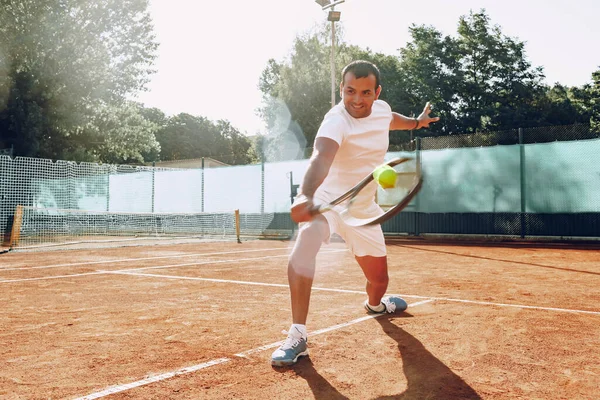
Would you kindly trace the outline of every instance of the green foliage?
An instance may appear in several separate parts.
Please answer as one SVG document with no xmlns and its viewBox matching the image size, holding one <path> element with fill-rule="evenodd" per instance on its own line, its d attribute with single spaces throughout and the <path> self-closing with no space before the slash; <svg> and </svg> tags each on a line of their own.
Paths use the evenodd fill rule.
<svg viewBox="0 0 600 400">
<path fill-rule="evenodd" d="M 543 94 L 537 97 L 536 102 L 536 106 L 537 114 L 532 117 L 533 121 L 533 126 L 543 126 L 548 125 L 552 126 L 576 124 L 577 123 L 588 123 L 590 118 L 591 96 L 589 85 L 585 85 L 581 88 L 570 88 L 557 83 L 553 86 L 544 88 Z"/>
<path fill-rule="evenodd" d="M 248 164 L 254 159 L 251 150 L 252 144 L 250 140 L 242 134 L 227 121 L 219 121 L 215 123 L 203 117 L 197 117 L 183 112 L 164 121 L 164 125 L 157 130 L 156 137 L 161 146 L 160 159 L 164 161 L 171 160 L 191 159 L 205 157 L 210 157 L 228 164 Z"/>
<path fill-rule="evenodd" d="M 86 135 L 94 121 L 102 121 L 106 109 L 119 108 L 126 97 L 142 89 L 147 82 L 157 46 L 152 33 L 152 24 L 147 10 L 148 0 L 103 0 L 92 2 L 81 0 L 6 0 L 0 9 L 0 128 L 0 142 L 14 145 L 16 155 L 58 158 L 76 157 L 81 161 L 96 157 L 121 158 L 126 155 L 120 153 L 106 154 L 107 148 L 94 149 Z M 137 149 L 132 149 L 129 157 L 153 146 L 150 131 L 141 136 L 150 140 Z"/>
<path fill-rule="evenodd" d="M 309 35 L 297 37 L 289 62 L 278 62 L 271 59 L 261 76 L 259 88 L 263 93 L 263 105 L 258 111 L 266 123 L 269 132 L 261 138 L 255 151 L 268 161 L 277 161 L 308 157 L 323 115 L 331 108 L 331 79 L 330 60 L 331 54 L 329 25 L 325 25 L 321 30 Z M 406 106 L 402 101 L 403 85 L 397 83 L 398 75 L 398 62 L 395 57 L 372 53 L 344 43 L 341 38 L 343 33 L 338 31 L 335 58 L 338 69 L 356 59 L 365 59 L 375 62 L 381 70 L 382 78 L 386 83 L 382 97 L 389 101 L 391 105 Z M 336 102 L 340 100 L 339 93 L 340 74 L 336 74 L 335 88 Z"/>
<path fill-rule="evenodd" d="M 428 100 L 432 103 L 434 115 L 441 117 L 441 121 L 425 131 L 419 131 L 419 135 L 432 136 L 490 131 L 502 131 L 528 127 L 580 123 L 589 120 L 592 101 L 591 87 L 570 88 L 557 85 L 550 87 L 543 84 L 543 68 L 531 66 L 526 56 L 525 43 L 503 34 L 500 27 L 492 24 L 484 9 L 459 18 L 456 36 L 446 36 L 433 27 L 412 25 L 410 29 L 412 40 L 399 50 L 399 56 L 379 54 L 344 43 L 339 35 L 336 45 L 336 65 L 338 70 L 351 61 L 364 58 L 377 64 L 381 72 L 383 89 L 381 98 L 389 103 L 393 110 L 409 116 L 419 114 Z M 301 132 L 310 147 L 323 117 L 330 107 L 329 30 L 325 28 L 315 33 L 297 37 L 292 53 L 285 61 L 270 60 L 262 75 L 259 87 L 263 94 L 263 107 L 259 110 L 269 129 L 269 134 L 261 138 L 262 150 L 268 160 L 273 148 L 280 149 L 286 133 L 290 131 Z M 409 132 L 395 132 L 390 138 L 390 144 L 395 145 L 409 140 Z M 280 151 L 276 151 L 277 157 L 288 157 Z"/>
<path fill-rule="evenodd" d="M 401 50 L 401 68 L 420 104 L 430 100 L 435 106 L 435 111 L 442 121 L 432 127 L 432 131 L 441 134 L 502 130 L 530 126 L 536 112 L 535 101 L 544 89 L 541 83 L 543 76 L 542 68 L 533 68 L 525 56 L 524 43 L 503 35 L 499 26 L 492 26 L 487 13 L 483 10 L 460 18 L 456 37 L 444 36 L 432 27 L 418 26 L 410 27 L 413 41 Z"/>
<path fill-rule="evenodd" d="M 331 92 L 329 60 L 330 56 L 327 45 L 327 32 L 323 31 L 309 36 L 297 37 L 294 44 L 294 49 L 289 63 L 279 63 L 274 60 L 270 60 L 260 79 L 259 88 L 263 93 L 263 105 L 258 111 L 266 123 L 268 133 L 263 139 L 263 156 L 270 160 L 275 161 L 282 159 L 281 145 L 285 142 L 291 142 L 288 138 L 297 137 L 299 132 L 302 141 L 313 142 L 321 120 L 315 116 L 322 116 L 330 107 Z"/>
<path fill-rule="evenodd" d="M 94 145 L 91 150 L 97 159 L 116 164 L 131 163 L 144 163 L 144 154 L 149 158 L 156 158 L 160 151 L 160 146 L 155 137 L 155 133 L 158 129 L 158 125 L 144 118 L 139 110 L 139 106 L 134 103 L 128 102 L 120 106 L 106 106 L 97 112 L 86 128 L 86 137 L 96 139 L 89 144 Z"/>
<path fill-rule="evenodd" d="M 417 115 L 428 100 L 433 104 L 433 113 L 441 118 L 440 122 L 433 125 L 430 129 L 436 135 L 456 132 L 462 130 L 460 115 L 456 114 L 455 106 L 460 100 L 459 88 L 462 84 L 458 51 L 455 40 L 449 37 L 442 37 L 441 33 L 432 27 L 418 26 L 413 25 L 410 30 L 413 41 L 408 43 L 405 48 L 400 49 L 399 74 L 402 78 L 402 83 L 406 93 L 404 96 L 411 114 Z M 407 111 L 400 109 L 399 112 L 410 115 Z"/>
</svg>

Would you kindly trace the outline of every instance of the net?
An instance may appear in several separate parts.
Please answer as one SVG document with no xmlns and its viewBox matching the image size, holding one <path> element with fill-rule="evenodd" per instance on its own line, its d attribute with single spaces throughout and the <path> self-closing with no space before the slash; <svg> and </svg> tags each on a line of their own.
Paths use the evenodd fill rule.
<svg viewBox="0 0 600 400">
<path fill-rule="evenodd" d="M 27 206 L 18 206 L 14 218 L 10 243 L 12 249 L 28 249 L 80 244 L 129 245 L 133 242 L 169 240 L 179 239 L 184 240 L 198 240 L 241 241 L 242 237 L 254 237 L 263 235 L 273 216 L 265 214 L 240 216 L 239 211 L 211 213 L 141 213 L 94 211 L 70 209 L 43 208 Z"/>
</svg>

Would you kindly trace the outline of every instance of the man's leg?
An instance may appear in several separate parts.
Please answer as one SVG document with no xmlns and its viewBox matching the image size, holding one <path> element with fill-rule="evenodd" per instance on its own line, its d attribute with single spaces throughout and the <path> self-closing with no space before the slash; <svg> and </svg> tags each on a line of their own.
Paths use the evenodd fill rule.
<svg viewBox="0 0 600 400">
<path fill-rule="evenodd" d="M 388 286 L 389 281 L 387 261 L 387 256 L 380 257 L 368 256 L 355 257 L 361 268 L 367 280 L 366 289 L 368 298 L 365 307 L 369 313 L 374 313 L 378 314 L 400 312 L 406 310 L 408 305 L 403 299 L 397 296 L 390 296 L 383 298 Z"/>
<path fill-rule="evenodd" d="M 364 305 L 368 313 L 391 313 L 403 311 L 407 308 L 407 303 L 399 297 L 395 296 L 390 296 L 384 297 L 388 287 L 389 279 L 386 247 L 384 235 L 380 225 L 356 228 L 348 227 L 344 232 L 345 240 L 362 270 L 367 281 L 366 286 L 367 300 Z"/>
<path fill-rule="evenodd" d="M 288 278 L 291 297 L 292 317 L 293 323 L 288 333 L 288 337 L 280 347 L 272 353 L 271 362 L 272 366 L 286 366 L 293 365 L 299 357 L 308 355 L 306 322 L 308 313 L 312 285 L 315 272 L 316 257 L 322 243 L 329 236 L 329 225 L 323 216 L 319 215 L 309 223 L 301 227 L 293 249 L 288 262 Z"/>
<path fill-rule="evenodd" d="M 310 300 L 311 290 L 315 272 L 316 258 L 322 244 L 329 234 L 329 229 L 327 221 L 324 217 L 319 215 L 299 231 L 298 236 L 288 262 L 288 279 L 291 297 L 292 319 L 294 324 L 298 324 L 305 325 L 307 318 Z"/>
<path fill-rule="evenodd" d="M 370 305 L 379 305 L 387 289 L 389 281 L 387 261 L 387 256 L 380 257 L 366 256 L 356 256 L 355 258 L 363 271 L 367 281 L 366 286 L 366 292 L 368 296 L 368 301 Z"/>
</svg>

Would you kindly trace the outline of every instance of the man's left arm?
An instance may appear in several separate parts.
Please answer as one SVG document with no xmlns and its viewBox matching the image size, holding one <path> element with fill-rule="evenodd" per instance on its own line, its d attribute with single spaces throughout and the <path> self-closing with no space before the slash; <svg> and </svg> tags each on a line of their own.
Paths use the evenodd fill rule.
<svg viewBox="0 0 600 400">
<path fill-rule="evenodd" d="M 430 117 L 429 115 L 431 112 L 431 105 L 428 101 L 422 113 L 416 118 L 407 117 L 401 114 L 393 112 L 392 115 L 392 120 L 390 124 L 390 130 L 416 130 L 425 127 L 429 127 L 429 124 L 435 122 L 439 121 L 439 117 Z"/>
</svg>

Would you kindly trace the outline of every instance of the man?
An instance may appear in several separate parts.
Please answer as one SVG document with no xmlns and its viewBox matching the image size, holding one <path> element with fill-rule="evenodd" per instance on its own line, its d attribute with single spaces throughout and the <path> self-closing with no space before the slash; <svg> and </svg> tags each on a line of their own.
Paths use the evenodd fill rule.
<svg viewBox="0 0 600 400">
<path fill-rule="evenodd" d="M 314 149 L 298 195 L 291 209 L 292 220 L 300 224 L 297 239 L 288 261 L 288 278 L 290 289 L 293 324 L 283 345 L 272 354 L 272 366 L 284 366 L 294 364 L 300 356 L 308 356 L 306 323 L 315 268 L 315 260 L 322 243 L 328 243 L 331 234 L 336 233 L 343 238 L 365 275 L 367 299 L 363 305 L 368 313 L 382 314 L 405 311 L 407 303 L 399 297 L 383 297 L 387 289 L 388 279 L 386 248 L 381 226 L 350 227 L 344 224 L 335 212 L 320 214 L 315 213 L 319 204 L 328 203 L 351 188 L 383 162 L 389 145 L 389 131 L 419 129 L 439 120 L 439 118 L 429 118 L 430 108 L 429 102 L 418 118 L 409 118 L 393 112 L 387 103 L 378 99 L 381 90 L 379 69 L 373 64 L 365 61 L 355 61 L 343 68 L 340 89 L 342 100 L 326 114 L 315 138 Z M 377 215 L 381 211 L 372 195 L 365 203 L 365 212 Z"/>
</svg>

